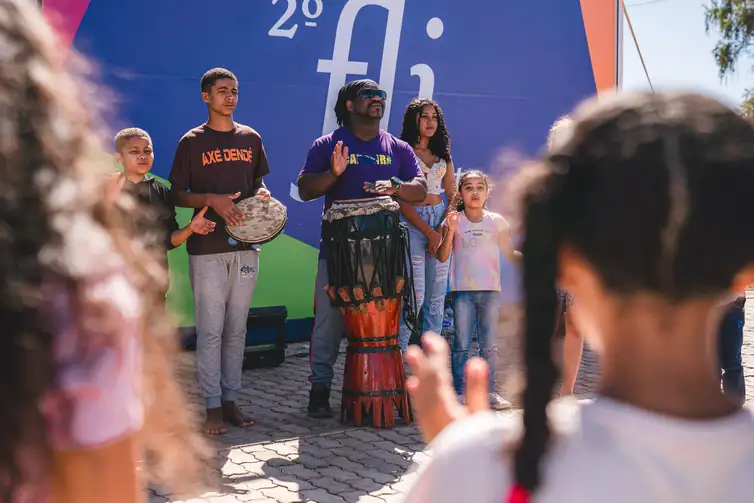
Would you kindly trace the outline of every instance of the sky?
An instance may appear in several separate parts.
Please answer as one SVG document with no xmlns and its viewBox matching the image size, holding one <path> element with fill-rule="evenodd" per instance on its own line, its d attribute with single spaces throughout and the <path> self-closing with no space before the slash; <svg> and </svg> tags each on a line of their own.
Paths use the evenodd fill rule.
<svg viewBox="0 0 754 503">
<path fill-rule="evenodd" d="M 672 89 L 691 90 L 711 95 L 732 105 L 739 103 L 746 87 L 754 87 L 754 58 L 748 58 L 738 63 L 736 73 L 721 80 L 712 53 L 718 38 L 715 32 L 705 33 L 704 6 L 709 4 L 708 0 L 625 0 L 626 8 L 635 32 L 651 80 L 655 90 Z M 623 36 L 623 90 L 648 90 L 649 86 L 627 23 L 624 17 Z"/>
</svg>

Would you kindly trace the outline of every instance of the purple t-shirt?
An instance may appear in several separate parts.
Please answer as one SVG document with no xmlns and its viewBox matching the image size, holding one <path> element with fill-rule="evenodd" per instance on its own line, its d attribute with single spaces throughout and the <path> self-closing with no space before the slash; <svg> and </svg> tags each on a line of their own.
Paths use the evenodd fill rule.
<svg viewBox="0 0 754 503">
<path fill-rule="evenodd" d="M 325 195 L 324 212 L 332 205 L 333 201 L 377 197 L 363 190 L 364 182 L 373 182 L 397 177 L 403 181 L 410 181 L 419 176 L 423 175 L 412 146 L 382 129 L 373 140 L 366 142 L 355 136 L 345 128 L 341 127 L 330 134 L 317 139 L 310 149 L 300 175 L 320 173 L 330 170 L 333 151 L 338 141 L 342 141 L 344 147 L 348 147 L 348 164 L 345 170 Z M 320 258 L 325 257 L 320 243 Z"/>
</svg>

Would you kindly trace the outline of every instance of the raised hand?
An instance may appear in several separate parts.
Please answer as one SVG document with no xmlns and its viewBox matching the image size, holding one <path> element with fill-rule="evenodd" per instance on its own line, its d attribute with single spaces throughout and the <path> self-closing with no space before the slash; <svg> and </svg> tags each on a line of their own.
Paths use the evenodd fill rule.
<svg viewBox="0 0 754 503">
<path fill-rule="evenodd" d="M 189 227 L 193 233 L 205 235 L 213 231 L 216 227 L 216 223 L 205 218 L 205 215 L 209 207 L 205 206 L 199 213 L 193 217 L 189 225 Z"/>
<path fill-rule="evenodd" d="M 475 413 L 489 410 L 488 381 L 489 370 L 485 359 L 473 358 L 468 361 L 466 368 L 466 406 L 461 405 L 452 386 L 452 379 L 450 371 L 449 348 L 445 340 L 439 334 L 427 333 L 422 337 L 423 351 L 419 346 L 413 345 L 407 350 L 406 357 L 413 373 L 407 380 L 407 387 L 412 399 L 412 404 L 419 427 L 427 443 L 431 442 L 443 429 L 453 422 Z"/>
<path fill-rule="evenodd" d="M 242 194 L 238 192 L 234 194 L 224 194 L 214 195 L 209 202 L 209 206 L 213 208 L 229 225 L 234 226 L 242 225 L 244 218 L 244 213 L 232 202 Z"/>
<path fill-rule="evenodd" d="M 332 173 L 336 176 L 340 176 L 345 170 L 348 164 L 348 146 L 343 147 L 343 141 L 339 141 L 336 145 L 332 155 L 331 165 L 331 169 Z"/>
<path fill-rule="evenodd" d="M 449 229 L 454 232 L 457 228 L 460 217 L 460 213 L 456 211 L 449 211 L 446 217 L 446 221 Z"/>
<path fill-rule="evenodd" d="M 104 199 L 106 204 L 110 205 L 114 203 L 121 191 L 125 183 L 126 179 L 125 175 L 121 172 L 118 171 L 110 175 L 106 183 Z"/>
</svg>

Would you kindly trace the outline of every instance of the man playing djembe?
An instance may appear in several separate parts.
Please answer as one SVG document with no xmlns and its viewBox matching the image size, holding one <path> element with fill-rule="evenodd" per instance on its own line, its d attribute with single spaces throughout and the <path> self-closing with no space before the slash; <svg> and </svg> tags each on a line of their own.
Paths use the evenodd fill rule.
<svg viewBox="0 0 754 503">
<path fill-rule="evenodd" d="M 329 209 L 334 201 L 360 199 L 383 195 L 394 196 L 412 204 L 423 201 L 427 192 L 426 182 L 411 146 L 380 128 L 380 121 L 383 116 L 387 94 L 372 80 L 359 80 L 347 84 L 340 90 L 335 108 L 336 118 L 340 127 L 332 133 L 317 139 L 310 149 L 298 179 L 299 194 L 302 200 L 308 201 L 325 195 L 325 212 Z M 325 289 L 328 279 L 325 245 L 322 241 L 315 284 L 315 324 L 311 342 L 311 387 L 308 411 L 309 417 L 326 418 L 332 415 L 329 401 L 334 365 L 337 359 L 344 327 L 340 311 L 332 305 Z"/>
</svg>

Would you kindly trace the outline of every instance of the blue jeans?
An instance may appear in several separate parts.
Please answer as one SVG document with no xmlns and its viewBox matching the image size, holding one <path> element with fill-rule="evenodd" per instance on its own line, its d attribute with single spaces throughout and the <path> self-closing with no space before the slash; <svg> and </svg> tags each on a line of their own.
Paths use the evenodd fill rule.
<svg viewBox="0 0 754 503">
<path fill-rule="evenodd" d="M 723 318 L 719 332 L 719 356 L 723 387 L 724 392 L 733 398 L 745 400 L 745 381 L 742 364 L 742 351 L 744 316 L 743 307 L 730 304 L 729 308 Z"/>
<path fill-rule="evenodd" d="M 402 219 L 408 225 L 410 242 L 411 260 L 413 271 L 413 279 L 417 305 L 423 315 L 423 323 L 421 332 L 430 331 L 440 334 L 443 320 L 445 295 L 447 288 L 447 281 L 450 261 L 443 263 L 434 258 L 430 258 L 429 253 L 426 249 L 428 240 L 420 230 Z M 433 206 L 419 206 L 415 208 L 422 220 L 430 226 L 434 228 L 440 225 L 445 209 L 444 202 Z M 399 336 L 399 343 L 404 353 L 410 342 L 411 333 L 402 315 Z"/>
<path fill-rule="evenodd" d="M 480 355 L 489 363 L 490 392 L 495 392 L 495 369 L 497 352 L 496 331 L 499 319 L 499 301 L 500 291 L 456 291 L 452 293 L 455 333 L 451 350 L 451 356 L 453 383 L 456 393 L 460 396 L 464 390 L 464 368 L 468 360 L 475 325 Z"/>
</svg>

